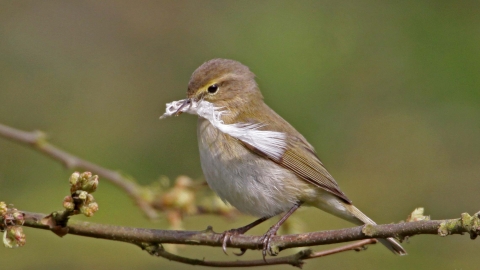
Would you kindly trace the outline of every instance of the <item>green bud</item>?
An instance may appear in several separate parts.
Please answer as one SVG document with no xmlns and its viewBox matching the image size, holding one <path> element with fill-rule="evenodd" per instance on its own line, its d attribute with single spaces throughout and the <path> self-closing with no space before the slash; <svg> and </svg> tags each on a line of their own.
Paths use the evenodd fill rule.
<svg viewBox="0 0 480 270">
<path fill-rule="evenodd" d="M 81 206 L 80 208 L 80 212 L 86 216 L 89 217 L 93 216 L 93 215 L 99 208 L 97 203 L 96 202 L 92 202 L 92 203 L 85 205 Z"/>
<path fill-rule="evenodd" d="M 81 189 L 90 193 L 94 192 L 96 189 L 99 183 L 98 180 L 98 175 L 94 175 L 92 176 L 85 180 L 86 181 L 82 183 Z"/>
<path fill-rule="evenodd" d="M 89 194 L 85 191 L 82 190 L 78 191 L 77 192 L 78 198 L 82 200 L 83 201 L 85 201 L 87 199 L 88 195 Z"/>
<path fill-rule="evenodd" d="M 69 179 L 70 184 L 72 187 L 77 185 L 77 184 L 79 180 L 80 174 L 79 172 L 76 172 L 72 173 L 72 174 Z"/>
<path fill-rule="evenodd" d="M 84 203 L 86 204 L 90 204 L 91 202 L 95 202 L 95 200 L 92 194 L 87 194 L 86 198 Z"/>
<path fill-rule="evenodd" d="M 26 242 L 26 238 L 22 227 L 20 226 L 13 226 L 5 230 L 5 231 L 3 235 L 3 242 L 6 248 L 15 248 L 19 247 L 24 246 Z"/>
<path fill-rule="evenodd" d="M 23 225 L 23 224 L 25 220 L 24 215 L 25 217 L 24 213 L 21 212 L 15 209 L 15 210 L 12 214 L 13 217 L 15 221 L 16 226 L 17 225 Z"/>
<path fill-rule="evenodd" d="M 75 207 L 75 205 L 73 201 L 73 198 L 70 196 L 66 196 L 63 201 L 63 206 L 66 210 L 71 211 L 73 211 Z"/>
<path fill-rule="evenodd" d="M 88 181 L 88 179 L 92 177 L 92 173 L 87 171 L 88 172 L 84 172 L 80 174 L 80 179 L 81 185 L 82 185 Z"/>
</svg>

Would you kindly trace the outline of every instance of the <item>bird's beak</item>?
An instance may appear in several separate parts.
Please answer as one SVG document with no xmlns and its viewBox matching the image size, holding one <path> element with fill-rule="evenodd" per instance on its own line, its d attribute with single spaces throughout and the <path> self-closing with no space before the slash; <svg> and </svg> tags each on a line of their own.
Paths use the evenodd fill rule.
<svg viewBox="0 0 480 270">
<path fill-rule="evenodd" d="M 184 101 L 177 110 L 174 114 L 176 116 L 178 116 L 183 113 L 183 108 L 185 108 L 187 106 L 191 106 L 192 102 L 190 98 L 185 99 Z"/>
</svg>

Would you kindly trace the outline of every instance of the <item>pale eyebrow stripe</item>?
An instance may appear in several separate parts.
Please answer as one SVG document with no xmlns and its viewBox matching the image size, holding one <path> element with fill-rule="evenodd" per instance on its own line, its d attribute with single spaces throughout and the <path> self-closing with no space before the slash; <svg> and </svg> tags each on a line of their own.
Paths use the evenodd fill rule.
<svg viewBox="0 0 480 270">
<path fill-rule="evenodd" d="M 243 77 L 243 76 L 233 73 L 227 73 L 220 77 L 215 79 L 215 80 L 210 81 L 205 85 L 201 88 L 206 88 L 206 87 L 224 80 L 231 79 L 235 80 Z"/>
</svg>

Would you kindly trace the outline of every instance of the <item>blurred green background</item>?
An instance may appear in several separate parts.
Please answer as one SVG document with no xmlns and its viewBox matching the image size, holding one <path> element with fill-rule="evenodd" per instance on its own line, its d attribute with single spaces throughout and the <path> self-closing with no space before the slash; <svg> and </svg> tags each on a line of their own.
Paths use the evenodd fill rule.
<svg viewBox="0 0 480 270">
<path fill-rule="evenodd" d="M 480 188 L 480 6 L 478 1 L 260 1 L 112 1 L 0 1 L 0 122 L 24 130 L 40 129 L 48 133 L 51 142 L 74 154 L 103 166 L 130 174 L 143 184 L 149 184 L 164 175 L 172 179 L 183 173 L 196 179 L 202 177 L 197 150 L 195 117 L 189 115 L 158 121 L 167 102 L 184 98 L 190 74 L 204 61 L 218 57 L 235 59 L 249 66 L 256 74 L 267 103 L 292 124 L 314 145 L 324 163 L 356 205 L 379 223 L 399 222 L 416 207 L 423 206 L 433 219 L 454 218 L 465 212 L 474 213 L 479 210 L 478 195 Z M 150 256 L 133 245 L 72 236 L 61 239 L 51 233 L 27 228 L 27 245 L 19 250 L 0 249 L 2 269 L 84 269 L 88 268 L 189 269 L 193 267 Z M 480 242 L 469 240 L 469 236 L 416 236 L 404 245 L 410 256 L 396 258 L 378 244 L 361 253 L 350 252 L 308 261 L 303 269 L 470 269 L 478 267 Z M 18 209 L 45 213 L 59 209 L 68 187 L 67 180 L 70 173 L 59 164 L 28 148 L 0 138 L 0 200 L 15 204 Z M 165 218 L 154 224 L 146 220 L 124 193 L 104 180 L 95 194 L 101 210 L 88 221 L 140 227 L 168 228 Z M 316 209 L 305 208 L 294 216 L 306 222 L 308 231 L 342 228 L 351 225 Z M 246 224 L 254 217 L 243 216 L 232 223 L 216 216 L 195 216 L 186 218 L 185 228 L 195 230 L 203 229 L 209 224 L 219 231 Z M 201 259 L 232 260 L 235 256 L 225 256 L 219 248 L 186 247 L 181 254 Z M 259 258 L 259 253 L 248 251 L 244 258 Z M 271 223 L 253 231 L 260 235 Z"/>
</svg>

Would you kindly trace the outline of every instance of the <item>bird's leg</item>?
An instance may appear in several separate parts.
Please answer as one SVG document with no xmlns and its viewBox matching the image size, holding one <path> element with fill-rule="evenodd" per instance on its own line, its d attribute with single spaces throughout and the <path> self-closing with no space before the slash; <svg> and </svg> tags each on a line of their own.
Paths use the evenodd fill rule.
<svg viewBox="0 0 480 270">
<path fill-rule="evenodd" d="M 271 217 L 263 217 L 245 226 L 239 228 L 233 229 L 226 231 L 222 234 L 223 241 L 222 248 L 224 252 L 224 253 L 228 255 L 226 251 L 227 243 L 232 235 L 241 235 L 245 233 L 249 230 L 265 221 L 269 219 Z M 246 251 L 246 249 L 241 249 L 241 253 L 233 253 L 238 256 L 239 256 L 243 255 Z"/>
<path fill-rule="evenodd" d="M 263 245 L 262 253 L 264 261 L 267 253 L 267 250 L 270 250 L 271 247 L 270 244 L 271 237 L 275 235 L 282 224 L 300 207 L 302 203 L 298 202 L 274 225 L 265 233 L 261 239 L 261 242 Z"/>
</svg>

